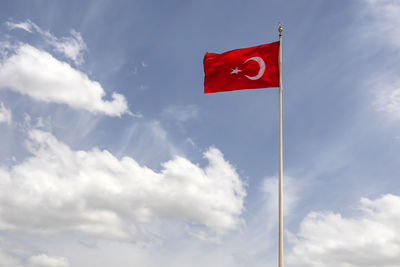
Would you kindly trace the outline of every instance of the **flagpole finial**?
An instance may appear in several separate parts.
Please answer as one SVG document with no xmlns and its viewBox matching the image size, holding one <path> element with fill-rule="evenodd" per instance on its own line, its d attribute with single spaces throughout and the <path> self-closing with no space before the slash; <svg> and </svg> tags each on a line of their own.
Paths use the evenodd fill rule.
<svg viewBox="0 0 400 267">
<path fill-rule="evenodd" d="M 283 29 L 281 22 L 278 22 L 279 28 L 278 29 L 279 33 L 282 33 Z"/>
</svg>

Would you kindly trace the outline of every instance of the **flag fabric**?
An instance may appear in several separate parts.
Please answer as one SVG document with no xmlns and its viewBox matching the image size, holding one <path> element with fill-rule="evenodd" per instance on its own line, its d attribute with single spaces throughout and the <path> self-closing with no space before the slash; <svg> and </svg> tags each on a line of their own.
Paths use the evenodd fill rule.
<svg viewBox="0 0 400 267">
<path fill-rule="evenodd" d="M 279 87 L 279 53 L 280 41 L 248 48 L 237 49 L 219 54 L 207 52 L 203 60 L 205 74 L 204 83 L 204 93 L 211 93 L 244 89 L 252 89 L 272 87 Z"/>
</svg>

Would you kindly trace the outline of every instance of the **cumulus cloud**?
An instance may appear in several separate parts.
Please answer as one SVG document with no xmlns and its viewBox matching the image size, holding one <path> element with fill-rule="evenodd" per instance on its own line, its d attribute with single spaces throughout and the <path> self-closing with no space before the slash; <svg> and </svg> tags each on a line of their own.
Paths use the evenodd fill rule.
<svg viewBox="0 0 400 267">
<path fill-rule="evenodd" d="M 69 262 L 66 258 L 60 257 L 50 257 L 45 254 L 39 254 L 41 255 L 37 255 L 30 257 L 28 267 L 68 267 L 70 266 Z"/>
<path fill-rule="evenodd" d="M 11 110 L 7 109 L 1 101 L 0 104 L 0 123 L 4 122 L 10 124 L 12 120 L 12 114 Z"/>
<path fill-rule="evenodd" d="M 241 223 L 240 216 L 242 212 L 245 190 L 241 181 L 233 166 L 225 160 L 221 152 L 214 147 L 203 153 L 209 164 L 203 168 L 182 157 L 177 157 L 162 164 L 162 170 L 156 171 L 140 165 L 132 158 L 126 157 L 119 159 L 107 151 L 94 148 L 88 151 L 74 151 L 47 132 L 31 129 L 27 146 L 33 156 L 23 162 L 8 169 L 0 168 L 0 230 L 22 230 L 36 232 L 75 232 L 107 238 L 113 238 L 127 240 L 139 240 L 146 235 L 144 227 L 151 224 L 154 220 L 170 218 L 186 222 L 192 227 L 204 226 L 212 232 L 218 234 L 223 234 L 238 227 Z"/>
<path fill-rule="evenodd" d="M 382 267 L 395 267 L 399 266 L 400 258 L 400 235 L 398 229 L 400 229 L 400 196 L 387 194 L 377 199 L 373 200 L 365 198 L 361 199 L 360 206 L 361 215 L 352 217 L 345 217 L 340 214 L 328 211 L 324 212 L 312 212 L 302 221 L 299 231 L 296 237 L 293 241 L 294 245 L 288 262 L 295 266 L 320 267 L 363 267 L 367 266 Z"/>
<path fill-rule="evenodd" d="M 9 29 L 21 29 L 31 33 L 37 32 L 43 37 L 48 44 L 54 48 L 54 50 L 62 54 L 66 57 L 72 60 L 75 64 L 79 65 L 84 62 L 83 57 L 84 52 L 88 49 L 80 33 L 73 30 L 71 30 L 71 36 L 58 38 L 49 32 L 42 29 L 37 25 L 28 19 L 27 21 L 18 23 L 8 22 L 6 23 Z"/>
<path fill-rule="evenodd" d="M 77 109 L 84 109 L 94 113 L 102 113 L 111 116 L 120 116 L 124 113 L 129 113 L 127 102 L 124 96 L 113 92 L 111 101 L 103 100 L 106 92 L 98 82 L 90 80 L 86 74 L 73 68 L 67 63 L 58 60 L 48 53 L 37 49 L 27 44 L 21 44 L 16 50 L 15 54 L 8 57 L 0 63 L 0 89 L 7 89 L 15 91 L 41 101 L 67 104 L 71 107 Z"/>
</svg>

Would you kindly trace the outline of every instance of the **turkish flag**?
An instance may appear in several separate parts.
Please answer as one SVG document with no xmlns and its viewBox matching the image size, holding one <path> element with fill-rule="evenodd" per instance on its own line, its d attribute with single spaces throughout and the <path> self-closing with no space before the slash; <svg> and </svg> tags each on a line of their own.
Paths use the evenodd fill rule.
<svg viewBox="0 0 400 267">
<path fill-rule="evenodd" d="M 279 87 L 279 53 L 280 41 L 248 48 L 237 49 L 219 54 L 207 52 L 203 60 L 205 74 L 204 83 L 204 92 L 207 93 L 245 89 L 251 89 L 273 87 Z"/>
</svg>

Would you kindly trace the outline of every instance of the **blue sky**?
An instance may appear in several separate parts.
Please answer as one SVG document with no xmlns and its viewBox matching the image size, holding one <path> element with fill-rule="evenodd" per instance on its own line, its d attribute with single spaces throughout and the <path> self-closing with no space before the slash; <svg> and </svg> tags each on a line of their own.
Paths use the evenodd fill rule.
<svg viewBox="0 0 400 267">
<path fill-rule="evenodd" d="M 203 90 L 203 57 L 206 52 L 219 52 L 278 41 L 277 22 L 284 24 L 283 41 L 285 219 L 285 252 L 287 266 L 335 267 L 398 266 L 400 251 L 400 156 L 400 81 L 398 70 L 400 51 L 400 2 L 395 0 L 305 1 L 84 1 L 38 0 L 34 1 L 2 1 L 0 8 L 0 209 L 0 265 L 36 267 L 107 266 L 221 266 L 252 267 L 277 265 L 278 88 L 248 90 L 204 95 Z"/>
</svg>

